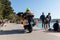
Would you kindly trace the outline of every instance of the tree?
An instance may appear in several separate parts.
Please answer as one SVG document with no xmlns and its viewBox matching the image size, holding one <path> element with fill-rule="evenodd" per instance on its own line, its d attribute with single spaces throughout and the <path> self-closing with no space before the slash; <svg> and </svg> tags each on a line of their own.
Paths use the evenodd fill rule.
<svg viewBox="0 0 60 40">
<path fill-rule="evenodd" d="M 2 12 L 3 14 L 4 7 L 1 2 L 1 0 L 0 1 L 0 19 L 4 18 L 3 17 Z"/>
<path fill-rule="evenodd" d="M 8 0 L 1 0 L 2 6 L 3 4 L 4 9 L 2 14 L 4 19 L 6 18 L 9 19 L 13 16 L 9 16 L 12 14 L 13 14 L 13 10 L 11 6 L 11 2 Z"/>
<path fill-rule="evenodd" d="M 0 19 L 7 19 L 12 20 L 16 20 L 18 17 L 15 12 L 12 11 L 14 11 L 12 7 L 11 6 L 11 2 L 8 0 L 0 0 Z"/>
</svg>

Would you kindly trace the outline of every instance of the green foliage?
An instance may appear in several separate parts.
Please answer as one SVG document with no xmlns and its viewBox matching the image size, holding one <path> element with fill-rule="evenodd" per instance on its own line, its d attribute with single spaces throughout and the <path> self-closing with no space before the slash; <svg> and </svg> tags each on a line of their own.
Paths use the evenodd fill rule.
<svg viewBox="0 0 60 40">
<path fill-rule="evenodd" d="M 0 19 L 3 19 L 2 15 L 0 15 Z"/>
<path fill-rule="evenodd" d="M 10 1 L 8 0 L 4 0 L 3 2 L 2 0 L 3 7 L 4 5 L 3 17 L 4 18 L 9 18 L 9 15 L 13 13 L 13 12 Z"/>
<path fill-rule="evenodd" d="M 14 12 L 13 11 L 12 7 L 11 6 L 11 2 L 8 0 L 0 0 L 0 20 L 1 18 L 6 19 L 13 20 L 15 17 L 16 16 Z"/>
<path fill-rule="evenodd" d="M 2 15 L 4 8 L 0 0 L 0 19 L 3 18 L 3 15 Z"/>
</svg>

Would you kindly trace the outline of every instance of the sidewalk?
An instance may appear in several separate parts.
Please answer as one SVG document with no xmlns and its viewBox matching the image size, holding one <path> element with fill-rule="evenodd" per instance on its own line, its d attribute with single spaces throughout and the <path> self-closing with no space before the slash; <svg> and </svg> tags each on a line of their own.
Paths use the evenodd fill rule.
<svg viewBox="0 0 60 40">
<path fill-rule="evenodd" d="M 33 31 L 32 33 L 25 33 L 23 32 L 23 28 L 21 24 L 16 24 L 12 23 L 11 25 L 10 23 L 5 27 L 0 28 L 4 31 L 0 32 L 0 40 L 59 40 L 60 38 L 60 36 L 56 36 L 59 35 L 60 35 L 60 33 L 54 33 L 48 32 L 44 32 L 40 30 Z"/>
</svg>

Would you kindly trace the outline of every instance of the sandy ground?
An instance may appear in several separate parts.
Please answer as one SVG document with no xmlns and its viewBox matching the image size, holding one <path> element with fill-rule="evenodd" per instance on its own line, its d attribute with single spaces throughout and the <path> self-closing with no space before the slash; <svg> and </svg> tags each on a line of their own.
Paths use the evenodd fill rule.
<svg viewBox="0 0 60 40">
<path fill-rule="evenodd" d="M 3 30 L 1 31 L 0 32 L 0 40 L 60 40 L 60 33 L 54 32 L 45 32 L 42 30 L 36 27 L 33 28 L 34 31 L 31 33 L 24 33 L 23 26 L 20 24 L 11 23 L 7 23 L 7 24 L 6 28 L 4 25 L 4 27 L 0 27 L 0 30 Z"/>
</svg>

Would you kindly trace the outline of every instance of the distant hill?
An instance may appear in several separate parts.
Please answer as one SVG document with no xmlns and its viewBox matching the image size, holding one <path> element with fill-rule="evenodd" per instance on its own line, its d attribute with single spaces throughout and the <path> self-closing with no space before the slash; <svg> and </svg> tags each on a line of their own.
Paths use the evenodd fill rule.
<svg viewBox="0 0 60 40">
<path fill-rule="evenodd" d="M 51 22 L 56 22 L 56 20 L 58 20 L 60 23 L 60 19 L 53 19 L 52 18 Z M 34 20 L 38 19 L 36 20 L 41 21 L 39 18 L 34 18 Z"/>
<path fill-rule="evenodd" d="M 53 19 L 52 18 L 51 22 L 56 22 L 56 20 L 58 20 L 60 23 L 60 19 Z"/>
</svg>

